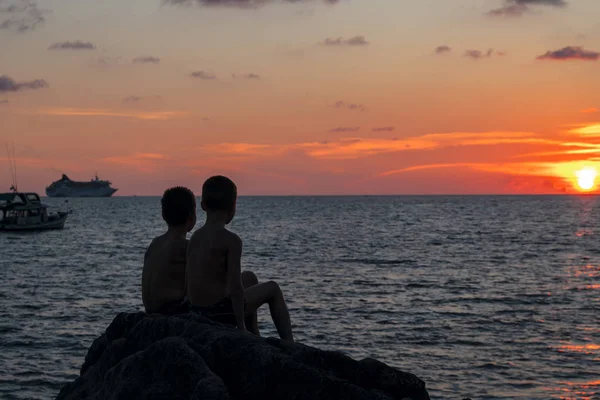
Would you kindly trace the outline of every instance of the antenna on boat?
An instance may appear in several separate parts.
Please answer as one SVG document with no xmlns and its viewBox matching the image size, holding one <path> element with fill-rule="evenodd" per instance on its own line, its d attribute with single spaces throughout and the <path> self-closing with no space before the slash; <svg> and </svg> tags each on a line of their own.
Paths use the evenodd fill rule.
<svg viewBox="0 0 600 400">
<path fill-rule="evenodd" d="M 12 150 L 14 175 L 14 179 L 15 185 L 14 183 L 15 189 L 16 192 L 18 190 L 18 186 L 17 169 L 16 158 L 15 151 L 14 142 L 12 142 Z"/>
<path fill-rule="evenodd" d="M 16 167 L 16 160 L 14 148 L 14 143 L 12 143 L 12 160 L 11 157 L 11 153 L 7 142 L 5 144 L 8 157 L 9 166 L 11 174 L 12 185 L 10 189 L 14 192 L 16 193 L 18 190 L 17 172 Z"/>
</svg>

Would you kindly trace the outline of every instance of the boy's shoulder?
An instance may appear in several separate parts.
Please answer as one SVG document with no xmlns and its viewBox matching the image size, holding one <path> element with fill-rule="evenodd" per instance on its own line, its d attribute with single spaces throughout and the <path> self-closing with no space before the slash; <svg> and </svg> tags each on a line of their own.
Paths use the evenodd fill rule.
<svg viewBox="0 0 600 400">
<path fill-rule="evenodd" d="M 240 237 L 235 233 L 231 231 L 226 228 L 220 229 L 215 232 L 208 232 L 200 228 L 194 232 L 189 241 L 191 245 L 198 241 L 202 241 L 206 239 L 208 235 L 212 236 L 212 240 L 209 240 L 214 243 L 215 238 L 218 242 L 230 245 L 241 244 L 242 242 Z"/>
<path fill-rule="evenodd" d="M 156 246 L 157 242 L 159 241 L 162 236 L 162 235 L 153 238 L 147 247 L 144 255 L 144 259 L 146 259 L 150 253 Z"/>
<path fill-rule="evenodd" d="M 229 250 L 241 249 L 242 245 L 242 241 L 238 234 L 235 233 L 227 229 L 223 229 L 223 241 L 225 242 L 226 246 Z"/>
<path fill-rule="evenodd" d="M 159 247 L 162 251 L 166 248 L 171 249 L 175 251 L 182 249 L 187 249 L 189 242 L 189 240 L 185 238 L 181 239 L 177 239 L 169 238 L 164 234 L 151 239 L 152 240 L 148 246 L 146 252 L 146 257 L 154 248 Z"/>
<path fill-rule="evenodd" d="M 228 234 L 228 238 L 230 242 L 231 243 L 235 245 L 242 245 L 242 240 L 239 235 L 231 231 L 227 230 L 226 230 Z"/>
</svg>

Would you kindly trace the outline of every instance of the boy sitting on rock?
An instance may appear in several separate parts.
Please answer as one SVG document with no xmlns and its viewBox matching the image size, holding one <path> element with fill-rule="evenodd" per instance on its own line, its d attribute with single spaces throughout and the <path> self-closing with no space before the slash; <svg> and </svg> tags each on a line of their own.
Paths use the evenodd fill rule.
<svg viewBox="0 0 600 400">
<path fill-rule="evenodd" d="M 186 257 L 188 242 L 186 235 L 194 226 L 196 222 L 196 203 L 194 194 L 189 189 L 182 187 L 174 187 L 165 191 L 161 201 L 163 219 L 169 225 L 166 233 L 153 239 L 145 254 L 142 276 L 142 299 L 147 313 L 155 313 L 169 315 L 183 313 L 189 311 L 185 298 L 185 279 Z"/>
<path fill-rule="evenodd" d="M 228 178 L 221 176 L 215 176 L 208 179 L 202 187 L 202 208 L 206 213 L 206 223 L 192 235 L 188 248 L 186 275 L 188 299 L 192 309 L 213 320 L 232 325 L 243 331 L 249 330 L 253 333 L 258 334 L 256 323 L 256 311 L 264 304 L 269 304 L 271 315 L 281 339 L 293 341 L 289 312 L 279 285 L 275 282 L 258 283 L 254 273 L 241 273 L 242 240 L 234 233 L 226 229 L 226 225 L 230 223 L 234 217 L 236 209 L 237 191 L 236 185 Z M 245 284 L 244 280 L 254 281 L 252 286 Z"/>
</svg>

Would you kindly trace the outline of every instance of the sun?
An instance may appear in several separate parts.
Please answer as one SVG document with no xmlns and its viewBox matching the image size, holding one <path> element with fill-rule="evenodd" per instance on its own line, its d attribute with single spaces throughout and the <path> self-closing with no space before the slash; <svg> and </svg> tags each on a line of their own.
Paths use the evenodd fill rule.
<svg viewBox="0 0 600 400">
<path fill-rule="evenodd" d="M 577 178 L 577 184 L 579 188 L 583 191 L 589 191 L 593 189 L 596 185 L 596 180 L 598 173 L 596 169 L 592 167 L 585 167 L 580 170 L 576 171 L 575 174 Z"/>
</svg>

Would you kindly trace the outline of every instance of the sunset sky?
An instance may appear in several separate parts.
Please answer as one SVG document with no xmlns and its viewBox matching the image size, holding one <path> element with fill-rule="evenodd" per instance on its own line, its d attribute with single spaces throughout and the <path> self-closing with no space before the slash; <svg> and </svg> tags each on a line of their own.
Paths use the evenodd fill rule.
<svg viewBox="0 0 600 400">
<path fill-rule="evenodd" d="M 157 195 L 171 185 L 186 185 L 199 194 L 203 180 L 216 173 L 233 177 L 242 195 L 347 194 L 577 193 L 577 171 L 600 169 L 600 1 L 596 0 L 11 0 L 0 0 L 0 191 L 7 191 L 11 183 L 4 143 L 15 143 L 19 189 L 44 192 L 45 187 L 65 173 L 75 180 L 89 180 L 95 174 L 114 183 L 119 195 Z"/>
</svg>

